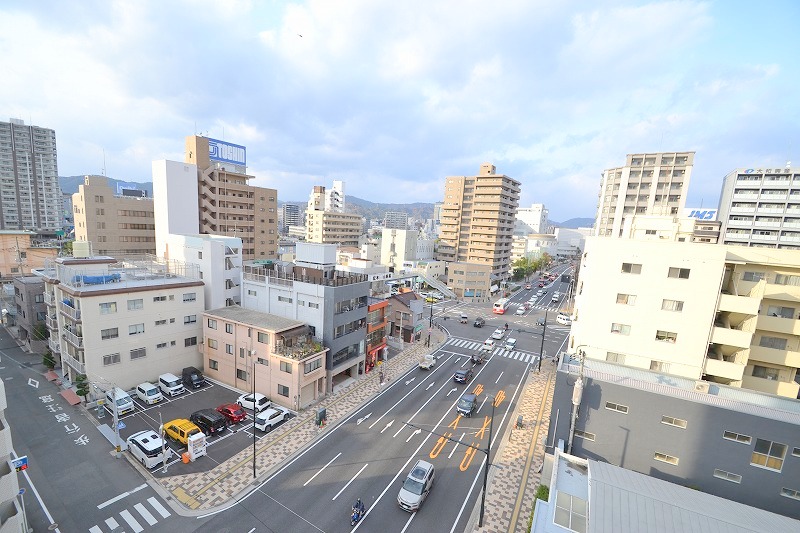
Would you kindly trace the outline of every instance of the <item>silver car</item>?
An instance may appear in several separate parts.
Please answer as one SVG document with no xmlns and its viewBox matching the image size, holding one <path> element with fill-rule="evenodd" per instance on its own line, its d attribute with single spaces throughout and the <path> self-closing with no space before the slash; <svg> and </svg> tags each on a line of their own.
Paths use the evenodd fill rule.
<svg viewBox="0 0 800 533">
<path fill-rule="evenodd" d="M 433 465 L 423 460 L 418 460 L 408 475 L 401 488 L 397 498 L 398 503 L 401 508 L 409 512 L 417 511 L 421 506 L 428 495 L 433 486 L 435 477 L 435 470 Z"/>
</svg>

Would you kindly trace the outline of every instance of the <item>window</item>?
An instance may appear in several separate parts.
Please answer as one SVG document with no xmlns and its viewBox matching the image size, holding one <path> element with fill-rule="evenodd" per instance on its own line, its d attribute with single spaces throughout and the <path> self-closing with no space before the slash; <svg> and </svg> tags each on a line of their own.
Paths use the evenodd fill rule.
<svg viewBox="0 0 800 533">
<path fill-rule="evenodd" d="M 184 293 L 183 296 L 183 301 L 186 302 L 196 301 L 196 293 L 192 292 L 193 293 Z"/>
<path fill-rule="evenodd" d="M 758 466 L 777 471 L 781 471 L 787 448 L 785 444 L 779 443 L 757 438 L 754 450 L 751 457 L 751 465 Z"/>
<path fill-rule="evenodd" d="M 227 354 L 231 354 L 232 355 L 234 353 L 233 346 L 234 345 L 228 344 L 225 345 L 225 350 Z"/>
<path fill-rule="evenodd" d="M 792 307 L 774 306 L 768 306 L 767 315 L 769 316 L 785 318 L 794 319 L 796 309 Z"/>
<path fill-rule="evenodd" d="M 684 302 L 682 301 L 671 300 L 667 299 L 662 299 L 662 310 L 677 312 L 682 312 Z"/>
<path fill-rule="evenodd" d="M 684 429 L 687 427 L 687 421 L 669 416 L 666 415 L 662 415 L 661 422 L 663 424 L 670 425 Z"/>
<path fill-rule="evenodd" d="M 101 339 L 104 340 L 118 338 L 118 328 L 111 328 L 107 329 L 101 330 Z"/>
<path fill-rule="evenodd" d="M 724 431 L 723 436 L 724 439 L 733 441 L 745 444 L 751 444 L 751 437 L 749 436 L 729 431 Z"/>
<path fill-rule="evenodd" d="M 690 269 L 670 267 L 668 273 L 668 278 L 686 279 L 690 278 L 689 277 Z"/>
<path fill-rule="evenodd" d="M 676 457 L 665 454 L 659 452 L 655 452 L 654 459 L 660 461 L 670 464 L 674 465 L 678 465 L 679 459 Z"/>
<path fill-rule="evenodd" d="M 322 367 L 322 360 L 323 359 L 319 358 L 304 364 L 304 373 L 307 374 Z"/>
<path fill-rule="evenodd" d="M 184 317 L 184 324 L 193 324 L 197 322 L 197 315 L 189 315 Z"/>
<path fill-rule="evenodd" d="M 615 411 L 619 412 L 623 414 L 627 414 L 628 412 L 628 407 L 620 404 L 618 404 L 611 402 L 606 402 L 605 407 L 606 409 Z"/>
<path fill-rule="evenodd" d="M 786 488 L 782 488 L 780 494 L 782 496 L 798 500 L 800 500 L 800 491 L 794 489 Z"/>
<path fill-rule="evenodd" d="M 623 263 L 621 272 L 623 273 L 640 274 L 642 266 L 641 264 Z"/>
<path fill-rule="evenodd" d="M 729 472 L 719 469 L 714 469 L 714 474 L 713 472 L 714 477 L 735 483 L 740 483 L 743 476 Z"/>
<path fill-rule="evenodd" d="M 313 303 L 309 302 L 308 305 L 309 308 L 313 309 L 317 309 L 319 308 L 319 304 L 317 303 Z"/>
<path fill-rule="evenodd" d="M 153 297 L 153 302 L 162 302 L 167 300 L 166 296 L 155 296 L 157 297 Z"/>
<path fill-rule="evenodd" d="M 195 336 L 193 337 L 185 338 L 185 347 L 193 346 L 197 345 L 197 337 Z"/>
<path fill-rule="evenodd" d="M 143 347 L 141 348 L 134 349 L 130 351 L 130 360 L 134 360 L 146 357 L 146 348 Z"/>
<path fill-rule="evenodd" d="M 167 322 L 166 319 L 161 319 L 163 320 L 159 320 L 155 321 L 155 326 L 166 325 Z"/>
<path fill-rule="evenodd" d="M 615 363 L 624 364 L 625 362 L 625 355 L 620 353 L 611 352 L 607 352 L 606 361 Z"/>
<path fill-rule="evenodd" d="M 158 343 L 156 346 L 157 349 L 165 348 L 167 347 L 167 343 L 165 342 L 163 343 Z"/>
<path fill-rule="evenodd" d="M 135 299 L 131 300 L 127 300 L 127 307 L 129 311 L 132 310 L 138 310 L 143 309 L 143 300 L 141 299 Z"/>
<path fill-rule="evenodd" d="M 175 323 L 175 318 L 170 318 L 169 321 L 171 323 Z"/>
<path fill-rule="evenodd" d="M 117 311 L 117 307 L 116 302 L 109 302 L 105 303 L 99 303 L 99 311 L 101 315 L 116 313 Z"/>
<path fill-rule="evenodd" d="M 225 325 L 225 329 L 226 333 L 232 334 L 233 332 L 233 324 L 231 323 L 226 323 Z"/>
<path fill-rule="evenodd" d="M 800 276 L 792 275 L 776 274 L 774 283 L 780 285 L 785 285 L 800 286 Z"/>
<path fill-rule="evenodd" d="M 794 449 L 793 447 L 792 454 L 793 456 L 800 457 L 800 447 L 795 447 Z"/>
<path fill-rule="evenodd" d="M 247 291 L 247 295 L 250 296 L 257 296 L 257 291 L 249 289 Z"/>
<path fill-rule="evenodd" d="M 778 381 L 779 376 L 779 369 L 775 368 L 762 366 L 758 365 L 753 366 L 752 376 L 759 378 Z"/>
<path fill-rule="evenodd" d="M 575 430 L 574 433 L 575 436 L 583 439 L 591 441 L 595 441 L 596 435 L 593 433 L 583 431 L 579 430 Z"/>
<path fill-rule="evenodd" d="M 289 394 L 289 389 L 287 386 L 278 384 L 277 389 L 279 395 L 280 395 L 288 398 Z"/>
<path fill-rule="evenodd" d="M 120 353 L 116 353 L 114 354 L 104 355 L 103 358 L 103 365 L 106 366 L 120 363 L 121 361 Z"/>
<path fill-rule="evenodd" d="M 209 364 L 209 369 L 213 370 L 217 370 L 219 369 L 219 365 L 218 361 L 211 359 L 208 360 Z"/>
<path fill-rule="evenodd" d="M 215 351 L 218 347 L 218 341 L 214 339 L 207 339 L 207 344 L 210 349 L 215 349 Z"/>
<path fill-rule="evenodd" d="M 636 300 L 636 295 L 633 295 L 618 293 L 616 302 L 617 304 L 634 305 Z"/>
<path fill-rule="evenodd" d="M 587 529 L 586 523 L 587 507 L 587 501 L 559 490 L 556 495 L 554 521 L 556 524 L 576 532 L 585 532 Z"/>
<path fill-rule="evenodd" d="M 677 333 L 660 330 L 657 330 L 655 340 L 665 342 L 675 343 L 677 338 Z"/>
<path fill-rule="evenodd" d="M 216 330 L 217 328 L 217 321 L 213 319 L 208 319 L 208 328 Z"/>
<path fill-rule="evenodd" d="M 145 324 L 142 323 L 138 324 L 134 324 L 129 326 L 129 335 L 133 335 L 140 334 L 144 333 L 145 329 L 144 330 L 144 325 Z"/>
<path fill-rule="evenodd" d="M 291 363 L 285 361 L 281 361 L 280 364 L 280 370 L 287 373 L 291 374 L 292 372 L 292 367 Z"/>
<path fill-rule="evenodd" d="M 617 323 L 612 323 L 611 332 L 612 333 L 624 335 L 630 335 L 631 326 Z"/>
<path fill-rule="evenodd" d="M 248 379 L 248 374 L 246 370 L 242 369 L 237 369 L 236 371 L 236 375 L 237 379 L 247 381 Z"/>
<path fill-rule="evenodd" d="M 759 346 L 764 347 L 780 350 L 786 350 L 787 346 L 787 339 L 762 335 L 759 341 Z"/>
<path fill-rule="evenodd" d="M 269 342 L 269 334 L 262 332 L 258 332 L 257 337 L 257 341 L 260 343 L 268 344 Z"/>
<path fill-rule="evenodd" d="M 268 360 L 264 358 L 259 358 L 261 357 L 257 358 L 257 363 L 263 365 L 268 366 Z"/>
<path fill-rule="evenodd" d="M 291 303 L 293 302 L 292 298 L 280 296 L 278 296 L 278 302 Z"/>
</svg>

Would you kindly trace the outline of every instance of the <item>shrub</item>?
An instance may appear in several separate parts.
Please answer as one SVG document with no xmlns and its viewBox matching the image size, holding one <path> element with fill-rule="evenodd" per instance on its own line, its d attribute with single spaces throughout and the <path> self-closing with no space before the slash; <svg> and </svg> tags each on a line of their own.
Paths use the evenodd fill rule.
<svg viewBox="0 0 800 533">
<path fill-rule="evenodd" d="M 540 499 L 544 501 L 549 501 L 549 487 L 544 485 L 540 484 L 536 491 L 535 498 L 529 517 L 527 527 L 527 533 L 530 533 L 532 526 L 536 501 Z"/>
</svg>

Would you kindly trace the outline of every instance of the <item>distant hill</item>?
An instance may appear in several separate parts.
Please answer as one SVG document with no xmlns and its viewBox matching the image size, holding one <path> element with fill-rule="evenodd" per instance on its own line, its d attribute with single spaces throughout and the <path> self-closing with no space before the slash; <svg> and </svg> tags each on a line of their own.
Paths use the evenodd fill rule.
<svg viewBox="0 0 800 533">
<path fill-rule="evenodd" d="M 560 223 L 556 222 L 550 222 L 555 226 L 563 228 L 572 229 L 592 227 L 594 225 L 595 219 L 593 218 L 573 218 L 566 221 Z"/>
<path fill-rule="evenodd" d="M 406 212 L 410 217 L 424 220 L 433 218 L 433 203 L 425 203 L 421 202 L 406 204 L 378 203 L 373 202 L 349 195 L 345 195 L 346 212 L 357 214 L 369 219 L 382 219 L 387 211 Z M 281 205 L 285 203 L 294 204 L 305 206 L 308 201 L 278 201 Z"/>
<path fill-rule="evenodd" d="M 84 175 L 78 176 L 59 176 L 59 181 L 60 187 L 63 193 L 73 194 L 78 192 L 79 185 L 84 184 Z M 152 182 L 141 183 L 124 181 L 111 178 L 107 178 L 109 186 L 115 191 L 117 190 L 117 184 L 129 184 L 136 187 L 139 190 L 143 190 L 147 191 L 148 197 L 153 197 L 153 186 Z"/>
</svg>

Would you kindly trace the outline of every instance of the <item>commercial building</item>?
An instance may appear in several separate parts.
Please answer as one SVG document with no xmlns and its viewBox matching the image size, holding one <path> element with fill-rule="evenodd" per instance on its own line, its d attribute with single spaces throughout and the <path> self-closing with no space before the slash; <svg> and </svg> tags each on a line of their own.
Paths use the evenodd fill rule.
<svg viewBox="0 0 800 533">
<path fill-rule="evenodd" d="M 203 314 L 203 343 L 202 348 L 205 372 L 208 377 L 246 392 L 254 391 L 263 394 L 276 403 L 288 408 L 296 410 L 304 408 L 325 394 L 325 360 L 327 351 L 320 338 L 315 338 L 306 323 L 237 306 L 231 306 L 208 311 Z"/>
<path fill-rule="evenodd" d="M 452 262 L 462 262 L 489 265 L 493 279 L 504 280 L 510 277 L 510 261 L 515 219 L 519 201 L 520 182 L 504 175 L 497 174 L 495 166 L 489 163 L 483 163 L 477 176 L 450 176 L 446 178 L 444 200 L 441 213 L 441 239 L 437 252 L 437 259 Z"/>
<path fill-rule="evenodd" d="M 45 323 L 47 315 L 47 307 L 44 301 L 44 282 L 40 276 L 20 276 L 13 279 L 16 311 L 14 321 L 16 328 L 16 338 L 24 344 L 29 351 L 36 353 L 43 353 L 47 345 L 47 329 Z"/>
<path fill-rule="evenodd" d="M 42 267 L 46 261 L 57 256 L 60 250 L 60 246 L 47 242 L 39 242 L 34 240 L 36 234 L 30 231 L 22 230 L 0 230 L 0 280 L 10 281 L 14 277 L 28 275 L 35 269 Z"/>
<path fill-rule="evenodd" d="M 569 346 L 572 351 L 580 346 L 588 358 L 614 362 L 641 369 L 648 369 L 696 380 L 703 380 L 795 398 L 800 390 L 800 307 L 800 252 L 789 250 L 773 250 L 695 243 L 589 237 L 581 260 Z"/>
<path fill-rule="evenodd" d="M 549 232 L 549 228 L 548 219 L 549 211 L 545 208 L 544 204 L 532 204 L 530 208 L 519 207 L 517 211 L 514 232 L 515 236 L 525 236 L 531 234 L 545 234 Z"/>
<path fill-rule="evenodd" d="M 403 342 L 408 343 L 416 342 L 421 339 L 423 330 L 427 329 L 428 323 L 428 319 L 424 314 L 424 303 L 413 291 L 409 291 L 390 296 L 388 300 L 389 304 L 388 319 L 388 326 L 392 336 L 397 339 L 402 339 Z"/>
<path fill-rule="evenodd" d="M 330 244 L 336 244 L 344 246 L 359 246 L 359 239 L 363 233 L 363 220 L 360 215 L 339 212 L 314 210 L 316 211 L 307 211 L 306 234 L 306 241 L 311 243 Z"/>
<path fill-rule="evenodd" d="M 17 470 L 11 466 L 11 461 L 18 458 L 13 452 L 13 445 L 10 427 L 5 416 L 5 411 L 8 407 L 5 389 L 4 381 L 0 379 L 0 531 L 17 533 L 27 531 L 28 524 L 23 511 L 24 505 L 21 500 L 22 496 L 20 490 Z"/>
<path fill-rule="evenodd" d="M 594 236 L 620 236 L 625 220 L 634 215 L 679 215 L 685 206 L 689 182 L 693 166 L 694 152 L 661 152 L 655 153 L 628 154 L 625 166 L 605 170 L 602 174 Z"/>
<path fill-rule="evenodd" d="M 726 244 L 756 247 L 800 249 L 800 169 L 792 168 L 788 162 L 785 168 L 737 168 L 725 176 L 719 203 L 718 216 L 722 226 L 722 242 Z"/>
<path fill-rule="evenodd" d="M 285 235 L 289 230 L 289 226 L 303 226 L 305 222 L 304 217 L 304 213 L 300 205 L 284 203 L 281 207 L 281 233 Z"/>
<path fill-rule="evenodd" d="M 493 293 L 498 291 L 501 283 L 491 278 L 492 267 L 487 264 L 464 262 L 448 263 L 446 286 L 458 300 L 469 302 L 483 302 L 488 301 Z"/>
<path fill-rule="evenodd" d="M 400 229 L 391 229 L 385 228 L 382 231 L 381 246 L 381 264 L 385 265 L 398 271 L 403 263 L 416 260 L 417 242 L 418 233 L 416 230 Z"/>
<path fill-rule="evenodd" d="M 61 192 L 58 177 L 56 137 L 54 130 L 37 126 L 26 126 L 23 120 L 11 118 L 9 122 L 0 122 L 0 230 L 31 230 L 43 235 L 55 237 L 57 232 L 62 229 Z"/>
<path fill-rule="evenodd" d="M 367 327 L 367 351 L 365 365 L 365 373 L 372 371 L 379 363 L 388 360 L 387 329 L 389 324 L 388 320 L 390 312 L 389 303 L 387 299 L 369 297 L 368 302 Z"/>
<path fill-rule="evenodd" d="M 387 229 L 406 230 L 408 229 L 409 218 L 407 213 L 402 212 L 386 211 L 384 218 L 383 227 Z"/>
<path fill-rule="evenodd" d="M 156 254 L 154 203 L 153 199 L 142 195 L 143 191 L 131 190 L 117 194 L 108 184 L 107 178 L 103 176 L 85 176 L 84 182 L 72 196 L 72 200 L 75 228 L 75 240 L 92 242 L 94 254 L 119 258 L 135 254 Z"/>
</svg>

